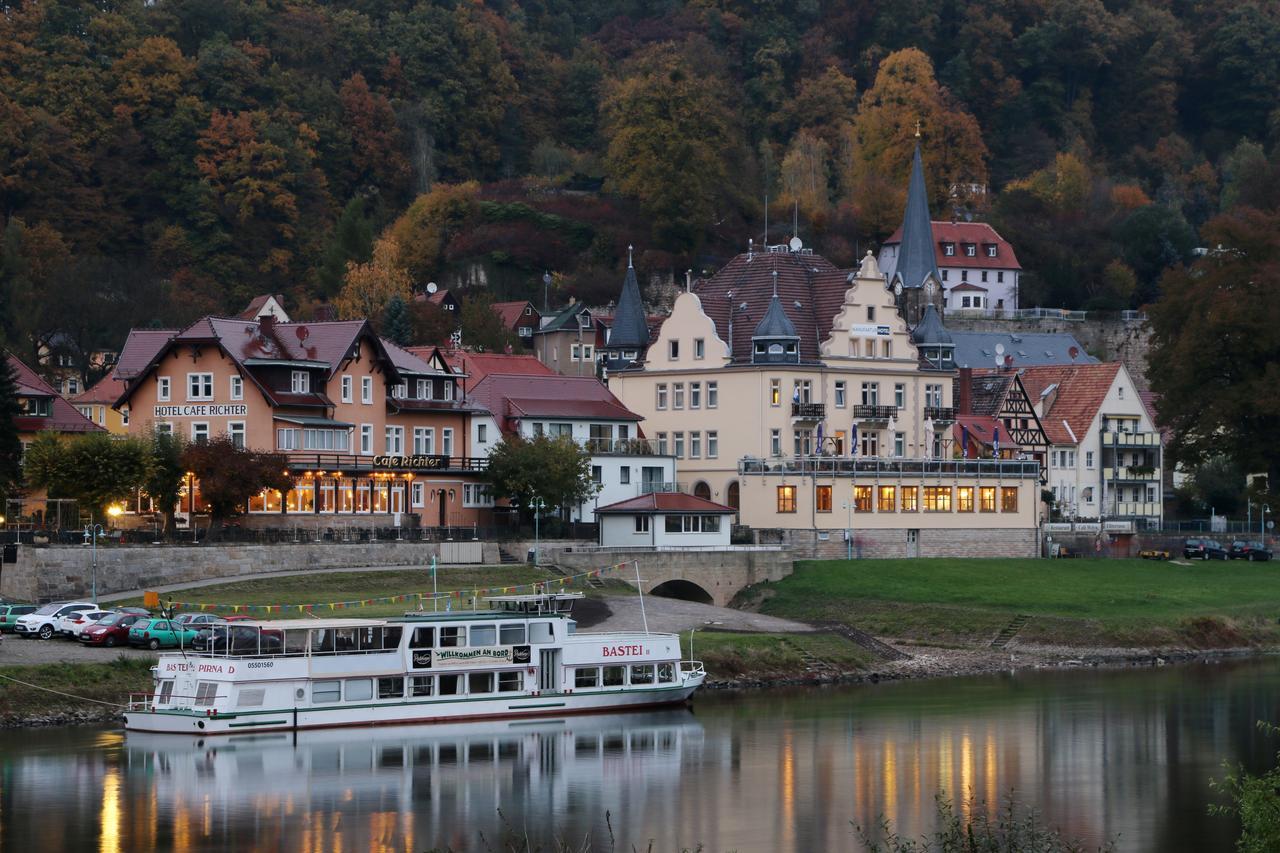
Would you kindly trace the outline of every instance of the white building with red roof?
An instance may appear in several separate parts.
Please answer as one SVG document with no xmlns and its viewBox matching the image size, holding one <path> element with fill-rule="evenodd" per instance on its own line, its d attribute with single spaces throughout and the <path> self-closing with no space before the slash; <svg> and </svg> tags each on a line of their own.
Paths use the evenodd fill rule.
<svg viewBox="0 0 1280 853">
<path fill-rule="evenodd" d="M 608 547 L 629 548 L 642 547 L 678 549 L 692 547 L 728 547 L 736 509 L 691 495 L 671 492 L 658 492 L 645 494 L 597 508 L 599 544 Z"/>
<path fill-rule="evenodd" d="M 931 225 L 937 266 L 940 273 L 947 312 L 981 309 L 1008 312 L 1019 308 L 1019 289 L 1022 270 L 1013 248 L 990 224 L 983 222 L 933 221 Z M 883 271 L 892 278 L 897 266 L 902 237 L 901 227 L 882 246 L 878 260 Z"/>
</svg>

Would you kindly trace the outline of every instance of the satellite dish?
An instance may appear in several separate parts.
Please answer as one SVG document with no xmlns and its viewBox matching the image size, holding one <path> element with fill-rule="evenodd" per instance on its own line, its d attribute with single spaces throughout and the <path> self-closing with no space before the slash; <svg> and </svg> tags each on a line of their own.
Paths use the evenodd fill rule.
<svg viewBox="0 0 1280 853">
<path fill-rule="evenodd" d="M 433 294 L 437 292 L 438 288 L 437 284 L 434 282 L 429 282 L 426 287 L 427 294 Z"/>
<path fill-rule="evenodd" d="M 993 356 L 994 363 L 997 368 L 1002 366 L 1004 362 L 1004 357 L 998 353 Z"/>
<path fill-rule="evenodd" d="M 1071 346 L 1068 351 L 1070 357 L 1073 361 L 1079 356 L 1079 351 L 1077 347 Z"/>
<path fill-rule="evenodd" d="M 307 327 L 303 325 L 301 325 L 296 328 L 295 332 L 296 336 L 300 342 L 306 340 L 309 335 L 309 331 Z"/>
<path fill-rule="evenodd" d="M 797 236 L 791 238 L 788 244 L 791 251 L 798 252 L 803 246 L 801 239 Z"/>
<path fill-rule="evenodd" d="M 1001 343 L 997 343 L 995 347 L 995 352 L 998 356 L 1002 356 L 1005 351 L 1005 346 Z"/>
</svg>

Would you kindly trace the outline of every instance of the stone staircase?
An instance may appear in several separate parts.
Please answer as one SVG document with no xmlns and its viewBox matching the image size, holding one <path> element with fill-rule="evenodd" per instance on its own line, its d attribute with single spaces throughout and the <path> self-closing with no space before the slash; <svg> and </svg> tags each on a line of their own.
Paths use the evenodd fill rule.
<svg viewBox="0 0 1280 853">
<path fill-rule="evenodd" d="M 1006 626 L 1000 630 L 990 643 L 990 648 L 1004 649 L 1017 635 L 1024 626 L 1029 622 L 1032 616 L 1024 614 L 1019 614 Z"/>
<path fill-rule="evenodd" d="M 574 574 L 579 574 L 576 572 L 571 572 L 560 566 L 552 563 L 543 563 L 540 567 L 560 577 L 568 577 Z M 588 586 L 594 589 L 600 589 L 604 588 L 603 582 L 597 577 L 588 576 L 580 579 Z"/>
<path fill-rule="evenodd" d="M 860 647 L 870 651 L 886 661 L 904 660 L 911 659 L 912 656 L 870 635 L 842 623 L 830 622 L 813 622 L 815 626 L 844 637 Z"/>
<path fill-rule="evenodd" d="M 526 562 L 519 558 L 500 546 L 498 550 L 500 563 L 503 565 L 520 564 Z"/>
<path fill-rule="evenodd" d="M 789 638 L 783 637 L 780 643 L 795 652 L 801 659 L 807 671 L 822 675 L 839 676 L 840 670 L 830 663 L 814 655 Z"/>
</svg>

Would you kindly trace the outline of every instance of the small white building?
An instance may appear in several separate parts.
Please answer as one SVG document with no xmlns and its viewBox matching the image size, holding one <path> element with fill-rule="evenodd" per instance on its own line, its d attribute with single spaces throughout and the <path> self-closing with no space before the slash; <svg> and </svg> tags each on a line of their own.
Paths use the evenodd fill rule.
<svg viewBox="0 0 1280 853">
<path fill-rule="evenodd" d="M 592 477 L 598 488 L 594 498 L 570 510 L 570 521 L 595 522 L 596 508 L 651 492 L 674 490 L 676 477 L 675 457 L 640 434 L 641 416 L 622 405 L 603 383 L 593 377 L 551 375 L 514 375 L 491 373 L 472 388 L 470 400 L 488 410 L 489 416 L 477 414 L 472 421 L 472 449 L 477 456 L 488 456 L 505 436 L 517 434 L 528 440 L 540 435 L 569 436 L 591 452 Z"/>
<path fill-rule="evenodd" d="M 1006 313 L 1018 309 L 1021 268 L 1012 246 L 990 225 L 984 222 L 933 221 L 931 225 L 936 261 L 944 293 L 944 307 L 947 314 L 959 311 L 982 309 L 986 312 Z M 882 246 L 878 259 L 880 267 L 891 279 L 896 269 L 903 231 L 900 227 Z"/>
<path fill-rule="evenodd" d="M 671 492 L 656 492 L 596 508 L 595 512 L 599 522 L 599 544 L 606 547 L 727 547 L 730 543 L 731 526 L 736 512 L 733 508 L 687 494 Z"/>
</svg>

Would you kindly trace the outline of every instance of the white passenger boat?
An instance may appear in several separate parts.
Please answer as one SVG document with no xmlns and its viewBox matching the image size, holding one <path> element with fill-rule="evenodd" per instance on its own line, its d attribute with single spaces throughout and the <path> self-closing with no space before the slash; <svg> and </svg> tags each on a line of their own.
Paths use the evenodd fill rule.
<svg viewBox="0 0 1280 853">
<path fill-rule="evenodd" d="M 700 661 L 682 660 L 678 635 L 642 632 L 578 632 L 570 612 L 580 593 L 489 597 L 487 610 L 411 613 L 392 619 L 316 619 L 240 622 L 214 626 L 207 651 L 164 653 L 156 666 L 154 691 L 131 700 L 125 723 L 128 730 L 206 735 L 348 726 L 431 723 L 613 711 L 685 703 L 707 675 Z"/>
</svg>

